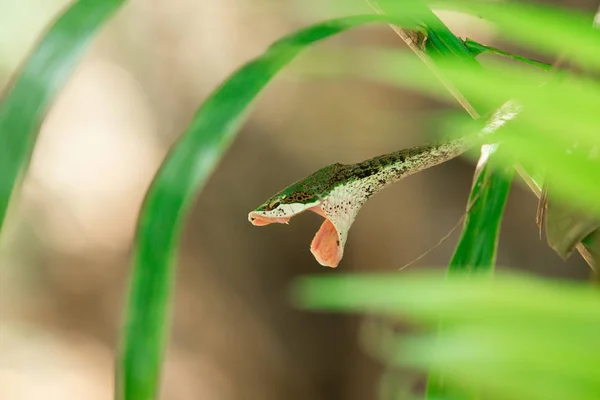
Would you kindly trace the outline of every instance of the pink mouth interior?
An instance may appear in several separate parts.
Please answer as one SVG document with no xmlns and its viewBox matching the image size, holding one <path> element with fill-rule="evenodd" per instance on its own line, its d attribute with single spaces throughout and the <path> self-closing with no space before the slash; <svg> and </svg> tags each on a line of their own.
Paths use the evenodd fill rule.
<svg viewBox="0 0 600 400">
<path fill-rule="evenodd" d="M 268 225 L 274 223 L 283 223 L 287 224 L 290 218 L 288 217 L 284 218 L 270 217 L 266 217 L 258 215 L 259 214 L 250 213 L 249 217 L 249 221 L 254 225 L 257 226 L 263 226 Z"/>
<path fill-rule="evenodd" d="M 343 256 L 343 250 L 340 244 L 338 233 L 334 225 L 325 215 L 318 205 L 307 210 L 312 211 L 324 217 L 325 219 L 312 241 L 310 249 L 315 258 L 321 265 L 334 268 L 337 267 Z M 264 226 L 273 223 L 287 223 L 291 217 L 280 218 L 274 217 L 264 217 L 250 212 L 249 221 L 256 226 Z"/>
<path fill-rule="evenodd" d="M 331 221 L 327 217 L 316 234 L 311 244 L 311 251 L 315 258 L 321 265 L 334 268 L 338 266 L 343 254 L 342 249 L 340 245 L 339 236 L 335 227 Z"/>
</svg>

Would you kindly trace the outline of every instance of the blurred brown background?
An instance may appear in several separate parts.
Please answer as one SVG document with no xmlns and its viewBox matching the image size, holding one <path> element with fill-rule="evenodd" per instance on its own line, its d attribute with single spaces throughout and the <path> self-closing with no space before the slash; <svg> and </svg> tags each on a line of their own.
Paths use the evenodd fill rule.
<svg viewBox="0 0 600 400">
<path fill-rule="evenodd" d="M 162 391 L 164 399 L 374 399 L 381 367 L 362 352 L 357 336 L 360 319 L 345 316 L 304 313 L 291 308 L 286 297 L 289 284 L 299 275 L 395 270 L 436 244 L 456 223 L 464 210 L 474 167 L 468 160 L 455 160 L 412 177 L 382 192 L 364 207 L 352 229 L 343 262 L 336 271 L 319 267 L 308 250 L 321 219 L 313 214 L 295 218 L 289 226 L 252 227 L 246 214 L 277 190 L 329 163 L 354 162 L 430 140 L 437 133 L 429 115 L 445 106 L 413 93 L 364 82 L 313 80 L 285 72 L 266 91 L 189 216 L 180 255 L 173 326 Z M 102 31 L 46 119 L 21 195 L 15 201 L 0 247 L 0 398 L 10 400 L 83 398 L 93 400 L 113 397 L 113 359 L 128 280 L 130 250 L 136 217 L 144 192 L 167 149 L 186 127 L 199 103 L 231 72 L 283 34 L 328 16 L 344 14 L 327 2 L 256 0 L 131 0 Z M 589 270 L 576 254 L 565 263 L 539 240 L 535 220 L 536 199 L 520 185 L 515 185 L 510 197 L 499 249 L 500 267 L 521 268 L 541 274 L 585 279 Z M 0 0 L 0 86 L 4 86 L 46 25 L 67 2 L 60 0 Z M 360 28 L 320 45 L 334 47 L 377 43 L 407 50 L 387 27 Z M 492 28 L 461 15 L 441 14 L 460 35 L 478 38 L 493 45 L 498 43 Z M 457 233 L 411 269 L 447 263 L 457 239 Z M 577 7 L 592 9 L 594 1 L 579 1 Z M 353 8 L 358 11 L 369 10 L 358 0 Z"/>
</svg>

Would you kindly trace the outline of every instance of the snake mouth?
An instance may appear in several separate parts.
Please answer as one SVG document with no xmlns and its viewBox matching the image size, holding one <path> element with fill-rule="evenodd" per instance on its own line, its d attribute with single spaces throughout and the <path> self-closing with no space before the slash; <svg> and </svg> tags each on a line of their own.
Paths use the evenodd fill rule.
<svg viewBox="0 0 600 400">
<path fill-rule="evenodd" d="M 331 220 L 325 217 L 325 219 L 312 241 L 310 249 L 316 260 L 323 266 L 334 268 L 336 268 L 341 260 L 343 255 L 343 246 L 342 246 L 339 233 L 334 224 Z"/>
<path fill-rule="evenodd" d="M 271 217 L 265 216 L 254 212 L 250 212 L 248 218 L 249 222 L 256 226 L 265 226 L 273 223 L 277 223 L 288 224 L 291 217 Z"/>
<path fill-rule="evenodd" d="M 282 217 L 269 216 L 261 214 L 257 212 L 250 212 L 248 218 L 251 223 L 256 226 L 263 226 L 275 223 L 279 223 L 288 224 L 290 219 L 294 216 L 308 210 L 322 216 L 325 220 L 322 224 L 311 242 L 310 251 L 320 265 L 333 268 L 337 267 L 343 256 L 343 245 L 337 228 L 335 223 L 327 217 L 319 205 L 317 205 L 298 212 L 290 216 Z"/>
</svg>

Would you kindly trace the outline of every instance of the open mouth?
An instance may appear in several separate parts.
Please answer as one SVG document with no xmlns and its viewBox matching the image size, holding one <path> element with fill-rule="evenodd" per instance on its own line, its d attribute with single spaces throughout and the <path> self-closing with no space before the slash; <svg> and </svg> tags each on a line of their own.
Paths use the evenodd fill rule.
<svg viewBox="0 0 600 400">
<path fill-rule="evenodd" d="M 251 223 L 256 226 L 263 226 L 275 223 L 281 223 L 288 224 L 290 219 L 294 216 L 299 214 L 307 210 L 314 212 L 325 218 L 325 220 L 316 234 L 311 243 L 310 250 L 317 261 L 323 266 L 336 268 L 343 257 L 343 245 L 338 230 L 335 225 L 325 214 L 319 205 L 310 208 L 303 210 L 288 217 L 276 217 L 267 216 L 263 214 L 255 212 L 250 212 L 248 218 Z"/>
<path fill-rule="evenodd" d="M 254 212 L 251 212 L 248 218 L 251 223 L 256 226 L 263 226 L 268 225 L 274 223 L 288 224 L 291 217 L 270 217 L 264 216 Z"/>
</svg>

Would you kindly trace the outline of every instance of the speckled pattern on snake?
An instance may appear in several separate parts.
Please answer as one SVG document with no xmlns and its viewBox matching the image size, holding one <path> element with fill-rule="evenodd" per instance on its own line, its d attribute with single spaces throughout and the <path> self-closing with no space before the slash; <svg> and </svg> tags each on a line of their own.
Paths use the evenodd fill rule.
<svg viewBox="0 0 600 400">
<path fill-rule="evenodd" d="M 377 192 L 409 175 L 444 162 L 457 156 L 466 151 L 472 144 L 472 140 L 461 138 L 436 144 L 415 147 L 372 158 L 359 163 L 346 165 L 337 163 L 324 167 L 312 174 L 280 191 L 249 214 L 249 221 L 256 226 L 262 226 L 274 223 L 287 223 L 294 216 L 308 210 L 323 216 L 325 220 L 311 243 L 311 252 L 322 266 L 336 267 L 342 259 L 345 245 L 350 228 L 363 204 Z"/>
<path fill-rule="evenodd" d="M 414 147 L 379 156 L 359 163 L 346 165 L 337 163 L 325 167 L 280 191 L 274 195 L 248 215 L 249 221 L 256 226 L 262 226 L 274 223 L 287 223 L 294 216 L 308 210 L 323 216 L 325 220 L 316 234 L 309 249 L 322 266 L 337 267 L 343 256 L 344 248 L 350 228 L 363 204 L 372 196 L 389 185 L 410 175 L 454 158 L 463 153 L 483 138 L 487 140 L 501 127 L 518 116 L 523 108 L 517 101 L 509 100 L 493 113 L 479 132 L 475 135 L 467 136 L 434 144 Z"/>
</svg>

